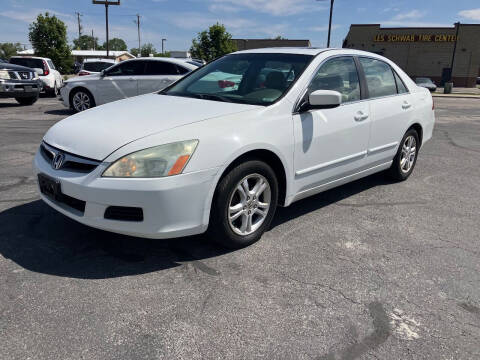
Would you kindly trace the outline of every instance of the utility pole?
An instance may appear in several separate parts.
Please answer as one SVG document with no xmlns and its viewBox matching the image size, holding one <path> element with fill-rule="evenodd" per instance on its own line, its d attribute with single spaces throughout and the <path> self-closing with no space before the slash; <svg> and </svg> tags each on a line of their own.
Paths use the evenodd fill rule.
<svg viewBox="0 0 480 360">
<path fill-rule="evenodd" d="M 138 51 L 140 55 L 141 49 L 141 44 L 140 27 L 140 17 L 142 17 L 138 14 L 136 14 L 137 19 L 138 20 L 134 21 L 137 25 L 138 39 Z"/>
<path fill-rule="evenodd" d="M 91 34 L 92 38 L 92 47 L 94 51 L 95 49 L 95 42 L 94 33 L 93 29 L 91 30 L 92 36 Z"/>
<path fill-rule="evenodd" d="M 164 42 L 168 39 L 162 38 L 162 54 L 164 55 L 165 54 L 164 49 Z"/>
<path fill-rule="evenodd" d="M 80 17 L 83 16 L 80 12 L 75 12 L 75 13 L 77 16 L 78 25 L 78 29 L 79 39 L 81 36 L 81 30 L 82 30 Z"/>
<path fill-rule="evenodd" d="M 452 57 L 451 64 L 450 78 L 450 82 L 454 81 L 453 80 L 453 71 L 455 58 L 457 45 L 460 22 L 456 22 L 458 23 L 455 23 L 456 29 L 456 33 L 455 40 Z"/>
<path fill-rule="evenodd" d="M 331 35 L 332 23 L 332 19 L 334 3 L 334 0 L 330 0 L 330 9 L 329 22 L 328 31 L 327 48 L 331 47 L 330 46 Z M 327 1 L 325 0 L 316 0 L 319 1 Z"/>
<path fill-rule="evenodd" d="M 107 58 L 109 55 L 109 36 L 108 17 L 108 9 L 109 5 L 120 5 L 120 0 L 92 0 L 93 5 L 94 4 L 98 4 L 105 5 L 105 9 L 106 27 L 106 52 Z"/>
</svg>

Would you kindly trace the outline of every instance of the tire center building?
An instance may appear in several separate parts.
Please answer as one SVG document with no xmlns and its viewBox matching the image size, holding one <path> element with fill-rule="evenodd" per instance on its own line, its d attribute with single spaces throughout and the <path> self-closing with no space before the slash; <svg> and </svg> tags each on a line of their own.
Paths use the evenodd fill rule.
<svg viewBox="0 0 480 360">
<path fill-rule="evenodd" d="M 352 24 L 342 47 L 374 52 L 390 59 L 400 66 L 408 75 L 414 79 L 418 77 L 428 77 L 441 86 L 450 79 L 452 58 L 456 42 L 456 49 L 452 76 L 454 85 L 458 87 L 474 87 L 478 76 L 480 76 L 480 24 L 461 24 L 450 27 L 426 28 L 392 28 L 382 27 L 378 24 Z M 458 26 L 458 39 L 456 35 Z"/>
</svg>

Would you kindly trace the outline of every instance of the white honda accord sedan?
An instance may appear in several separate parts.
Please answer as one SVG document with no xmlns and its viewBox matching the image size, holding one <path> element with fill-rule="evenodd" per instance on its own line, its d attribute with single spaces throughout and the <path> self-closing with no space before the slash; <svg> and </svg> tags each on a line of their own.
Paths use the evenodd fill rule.
<svg viewBox="0 0 480 360">
<path fill-rule="evenodd" d="M 431 138 L 434 125 L 434 105 L 429 91 L 416 85 L 397 65 L 382 56 L 357 50 L 301 48 L 272 48 L 237 52 L 223 57 L 191 73 L 162 91 L 112 103 L 74 115 L 55 124 L 45 135 L 34 161 L 41 197 L 49 205 L 67 216 L 92 227 L 135 236 L 154 238 L 171 238 L 209 232 L 212 239 L 232 248 L 245 246 L 258 240 L 269 226 L 278 206 L 287 206 L 298 200 L 368 175 L 385 170 L 396 180 L 406 180 L 412 172 L 422 145 Z"/>
</svg>

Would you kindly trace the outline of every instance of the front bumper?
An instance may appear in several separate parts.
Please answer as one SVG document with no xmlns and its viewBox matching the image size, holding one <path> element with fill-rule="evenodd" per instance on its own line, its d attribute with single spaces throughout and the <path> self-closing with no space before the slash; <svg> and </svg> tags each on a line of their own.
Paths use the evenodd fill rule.
<svg viewBox="0 0 480 360">
<path fill-rule="evenodd" d="M 62 194 L 85 202 L 85 209 L 83 213 L 63 203 L 58 202 L 39 192 L 42 199 L 50 206 L 67 216 L 79 222 L 89 226 L 113 232 L 134 236 L 150 238 L 170 238 L 193 235 L 205 232 L 208 226 L 206 213 L 209 209 L 209 198 L 218 168 L 169 177 L 149 179 L 102 178 L 101 175 L 106 168 L 108 164 L 102 163 L 94 170 L 87 174 L 61 170 L 54 170 L 38 151 L 33 161 L 36 175 L 40 173 L 59 180 Z M 143 221 L 125 221 L 105 219 L 105 211 L 109 206 L 138 207 L 143 209 Z"/>
<path fill-rule="evenodd" d="M 0 97 L 6 98 L 21 97 L 33 97 L 38 95 L 41 90 L 41 83 L 36 81 L 17 81 L 14 80 L 10 81 L 0 81 Z"/>
</svg>

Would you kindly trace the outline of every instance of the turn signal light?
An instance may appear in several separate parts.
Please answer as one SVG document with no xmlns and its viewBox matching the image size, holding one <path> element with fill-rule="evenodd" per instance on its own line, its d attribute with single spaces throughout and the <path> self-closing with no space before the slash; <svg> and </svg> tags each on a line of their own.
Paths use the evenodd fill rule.
<svg viewBox="0 0 480 360">
<path fill-rule="evenodd" d="M 188 161 L 190 156 L 188 155 L 183 155 L 178 158 L 170 170 L 168 174 L 169 176 L 174 175 L 176 175 L 182 172 L 183 169 Z"/>
</svg>

